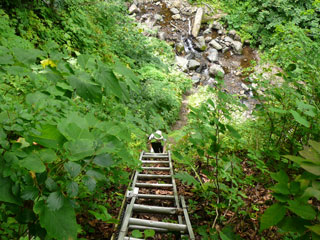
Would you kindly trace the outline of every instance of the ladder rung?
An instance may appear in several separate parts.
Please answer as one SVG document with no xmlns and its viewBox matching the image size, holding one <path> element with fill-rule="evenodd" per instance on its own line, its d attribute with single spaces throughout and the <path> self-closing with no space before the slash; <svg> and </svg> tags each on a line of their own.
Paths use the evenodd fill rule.
<svg viewBox="0 0 320 240">
<path fill-rule="evenodd" d="M 167 199 L 167 200 L 171 199 L 175 199 L 174 195 L 166 195 L 150 194 L 138 194 L 137 196 L 138 198 L 153 199 Z"/>
<path fill-rule="evenodd" d="M 171 175 L 165 175 L 149 174 L 138 174 L 138 178 L 142 179 L 146 179 L 146 178 L 150 179 L 165 178 L 170 178 L 173 176 Z"/>
<path fill-rule="evenodd" d="M 145 240 L 143 239 L 130 237 L 124 237 L 124 240 Z"/>
<path fill-rule="evenodd" d="M 170 171 L 170 167 L 142 167 L 143 170 L 151 170 L 160 171 L 167 170 L 165 171 Z"/>
<path fill-rule="evenodd" d="M 162 188 L 173 187 L 173 185 L 171 184 L 166 184 L 150 183 L 136 183 L 136 185 L 134 186 L 139 187 L 147 187 L 158 188 Z"/>
<path fill-rule="evenodd" d="M 143 164 L 169 164 L 169 161 L 146 161 L 145 160 L 141 161 Z"/>
<path fill-rule="evenodd" d="M 142 158 L 168 158 L 168 156 L 166 155 L 143 155 Z"/>
<path fill-rule="evenodd" d="M 187 230 L 187 226 L 184 224 L 180 224 L 161 222 L 157 221 L 147 220 L 135 218 L 130 218 L 129 223 L 130 224 L 135 225 L 139 225 L 143 226 L 159 228 L 166 229 L 174 231 L 180 231 L 184 232 Z"/>
<path fill-rule="evenodd" d="M 129 225 L 129 229 L 131 229 L 136 230 L 134 229 L 141 230 L 154 230 L 156 232 L 168 232 L 168 229 L 158 228 L 144 226 L 136 225 Z"/>
<path fill-rule="evenodd" d="M 150 213 L 170 214 L 173 215 L 178 213 L 179 212 L 177 208 L 173 207 L 167 207 L 151 206 L 139 204 L 135 204 L 134 203 L 133 210 L 137 212 Z M 182 210 L 181 208 L 180 213 Z"/>
</svg>

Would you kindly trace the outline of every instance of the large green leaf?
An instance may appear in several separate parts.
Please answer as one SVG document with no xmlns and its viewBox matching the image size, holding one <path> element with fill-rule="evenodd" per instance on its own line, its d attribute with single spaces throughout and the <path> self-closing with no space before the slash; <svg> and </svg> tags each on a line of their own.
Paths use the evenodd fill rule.
<svg viewBox="0 0 320 240">
<path fill-rule="evenodd" d="M 12 56 L 8 54 L 3 54 L 5 55 L 0 55 L 0 65 L 8 64 L 12 64 L 14 63 L 13 58 Z"/>
<path fill-rule="evenodd" d="M 37 173 L 41 173 L 45 171 L 46 169 L 45 165 L 43 163 L 40 158 L 36 153 L 32 153 L 27 157 L 19 162 L 19 164 L 20 166 L 25 168 L 29 170 Z"/>
<path fill-rule="evenodd" d="M 226 125 L 227 129 L 228 129 L 232 136 L 238 139 L 242 138 L 241 137 L 241 136 L 232 126 L 228 125 Z"/>
<path fill-rule="evenodd" d="M 86 139 L 94 139 L 94 136 L 90 133 L 88 128 L 82 127 L 80 127 L 77 123 L 73 122 L 70 123 L 66 121 L 63 121 L 59 123 L 58 128 L 63 135 L 69 140 Z"/>
<path fill-rule="evenodd" d="M 305 161 L 312 162 L 312 163 L 320 165 L 320 157 L 318 153 L 311 147 L 304 147 L 304 149 L 303 150 L 299 152 L 301 156 L 305 158 Z"/>
<path fill-rule="evenodd" d="M 80 140 L 70 141 L 64 144 L 65 149 L 69 152 L 69 160 L 74 161 L 80 160 L 86 157 L 91 156 L 94 154 L 95 150 L 94 146 L 94 142 L 92 140 L 84 139 L 78 139 Z"/>
<path fill-rule="evenodd" d="M 55 239 L 60 240 L 73 240 L 77 238 L 77 231 L 78 227 L 77 227 L 75 211 L 69 201 L 69 200 L 65 199 L 62 206 L 59 210 L 53 211 L 47 207 L 43 200 L 36 203 L 34 207 L 34 212 L 38 214 L 39 216 L 41 226 L 46 229 L 48 235 Z"/>
<path fill-rule="evenodd" d="M 64 167 L 67 172 L 72 176 L 70 177 L 75 177 L 80 174 L 81 169 L 81 165 L 77 164 L 79 163 L 72 162 L 68 162 L 64 164 Z"/>
<path fill-rule="evenodd" d="M 58 210 L 62 207 L 64 202 L 64 198 L 61 192 L 56 191 L 49 194 L 49 196 L 47 200 L 47 206 L 50 210 L 54 211 Z"/>
<path fill-rule="evenodd" d="M 186 172 L 180 172 L 176 174 L 175 173 L 174 177 L 189 185 L 199 186 L 200 184 L 195 178 Z"/>
<path fill-rule="evenodd" d="M 69 182 L 67 184 L 67 192 L 69 197 L 76 197 L 78 194 L 79 188 L 78 183 L 77 183 L 73 181 Z"/>
<path fill-rule="evenodd" d="M 306 120 L 308 119 L 306 119 L 297 112 L 293 110 L 290 110 L 290 112 L 293 116 L 296 121 L 304 126 L 308 128 L 310 127 L 310 123 Z"/>
<path fill-rule="evenodd" d="M 104 167 L 110 167 L 114 162 L 110 154 L 102 154 L 100 155 L 99 155 L 95 157 L 93 162 L 99 166 Z"/>
<path fill-rule="evenodd" d="M 308 220 L 313 220 L 316 216 L 316 211 L 307 203 L 302 202 L 297 199 L 293 200 L 288 201 L 289 205 L 288 209 L 296 214 L 302 218 Z"/>
<path fill-rule="evenodd" d="M 41 145 L 46 147 L 51 148 L 57 149 L 57 148 L 61 147 L 66 140 L 63 135 L 59 132 L 56 126 L 52 125 L 44 125 L 40 131 L 40 135 L 36 135 L 34 134 L 30 136 L 32 143 L 32 141 L 37 143 Z"/>
<path fill-rule="evenodd" d="M 276 203 L 267 209 L 264 213 L 261 218 L 260 225 L 260 231 L 264 231 L 263 230 L 275 225 L 279 223 L 283 218 L 285 216 L 286 210 L 285 206 L 278 203 Z"/>
<path fill-rule="evenodd" d="M 44 52 L 41 51 L 37 49 L 27 49 L 15 48 L 13 49 L 14 55 L 19 62 L 24 64 L 27 65 L 33 64 L 35 63 L 37 58 L 45 55 Z"/>
<path fill-rule="evenodd" d="M 305 224 L 306 226 L 309 222 L 308 221 L 296 216 L 292 217 L 287 217 L 282 220 L 278 225 L 281 230 L 287 232 L 297 232 L 301 234 L 306 231 Z"/>
<path fill-rule="evenodd" d="M 115 75 L 112 70 L 101 64 L 99 68 L 98 72 L 95 77 L 97 82 L 99 82 L 105 89 L 107 94 L 111 92 L 114 95 L 121 99 L 123 98 L 123 91 L 119 83 L 119 81 Z"/>
<path fill-rule="evenodd" d="M 88 101 L 93 102 L 101 102 L 102 96 L 102 91 L 101 86 L 98 85 L 90 81 L 89 81 L 88 77 L 84 74 L 80 74 L 77 76 L 71 75 L 73 76 L 68 77 L 69 82 L 72 87 L 76 89 L 76 93 L 81 97 Z"/>
<path fill-rule="evenodd" d="M 12 192 L 12 183 L 10 179 L 8 178 L 4 178 L 0 176 L 0 201 L 16 204 L 20 205 L 20 203 L 17 197 L 14 196 Z"/>
<path fill-rule="evenodd" d="M 320 176 L 320 165 L 316 165 L 308 162 L 303 162 L 301 165 L 301 167 L 305 169 L 307 171 L 317 176 Z"/>
<path fill-rule="evenodd" d="M 318 224 L 311 226 L 307 226 L 307 228 L 319 235 L 320 235 L 320 224 Z"/>
<path fill-rule="evenodd" d="M 56 152 L 51 149 L 43 149 L 39 151 L 38 150 L 38 154 L 41 160 L 45 163 L 50 163 L 54 162 L 57 158 Z"/>
</svg>

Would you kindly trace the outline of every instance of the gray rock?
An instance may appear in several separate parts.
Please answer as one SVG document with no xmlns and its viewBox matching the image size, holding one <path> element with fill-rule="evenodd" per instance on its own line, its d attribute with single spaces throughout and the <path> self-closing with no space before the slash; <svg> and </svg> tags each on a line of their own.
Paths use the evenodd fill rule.
<svg viewBox="0 0 320 240">
<path fill-rule="evenodd" d="M 164 32 L 158 32 L 158 38 L 161 40 L 165 40 L 166 38 L 166 33 Z"/>
<path fill-rule="evenodd" d="M 209 78 L 207 82 L 206 81 L 206 85 L 210 86 L 211 87 L 215 87 L 216 86 L 218 82 L 213 78 Z"/>
<path fill-rule="evenodd" d="M 206 45 L 205 40 L 203 36 L 200 36 L 196 38 L 197 42 L 197 45 L 201 51 L 205 51 L 206 49 Z"/>
<path fill-rule="evenodd" d="M 178 56 L 176 56 L 175 60 L 177 65 L 184 71 L 186 71 L 188 68 L 188 60 L 186 58 Z"/>
<path fill-rule="evenodd" d="M 206 29 L 203 33 L 203 35 L 211 34 L 212 32 L 210 28 Z"/>
<path fill-rule="evenodd" d="M 217 41 L 213 40 L 209 42 L 209 45 L 218 50 L 221 50 L 223 48 Z"/>
<path fill-rule="evenodd" d="M 225 32 L 222 30 L 218 30 L 218 34 L 221 35 Z"/>
<path fill-rule="evenodd" d="M 246 84 L 242 83 L 241 82 L 241 86 L 245 91 L 249 91 L 250 89 Z"/>
<path fill-rule="evenodd" d="M 154 19 L 158 21 L 162 21 L 163 19 L 163 17 L 159 14 L 155 14 L 154 17 Z"/>
<path fill-rule="evenodd" d="M 132 4 L 129 9 L 129 14 L 138 13 L 140 12 L 140 10 L 137 6 L 136 4 Z"/>
<path fill-rule="evenodd" d="M 225 43 L 226 42 L 231 42 L 229 43 L 233 42 L 233 39 L 227 36 L 224 38 Z"/>
<path fill-rule="evenodd" d="M 211 36 L 207 36 L 205 39 L 205 42 L 209 42 L 213 39 L 212 38 Z"/>
<path fill-rule="evenodd" d="M 234 38 L 234 36 L 238 33 L 234 30 L 230 30 L 229 32 L 229 36 L 233 38 Z"/>
<path fill-rule="evenodd" d="M 211 24 L 211 28 L 217 30 L 222 30 L 223 28 L 222 24 L 218 23 L 220 22 L 215 21 Z"/>
<path fill-rule="evenodd" d="M 180 13 L 178 9 L 173 7 L 173 8 L 170 9 L 170 11 L 174 14 L 179 14 Z"/>
<path fill-rule="evenodd" d="M 202 8 L 198 8 L 194 21 L 194 22 L 192 30 L 192 35 L 195 37 L 197 37 L 201 26 L 201 23 L 204 12 Z"/>
<path fill-rule="evenodd" d="M 180 20 L 181 19 L 181 15 L 180 14 L 176 14 L 171 17 L 175 20 Z"/>
<path fill-rule="evenodd" d="M 195 84 L 199 83 L 201 79 L 201 74 L 196 74 L 192 76 L 192 82 Z"/>
<path fill-rule="evenodd" d="M 241 55 L 242 53 L 243 48 L 243 44 L 241 42 L 237 41 L 233 41 L 232 43 L 231 41 L 231 44 L 236 54 Z"/>
<path fill-rule="evenodd" d="M 200 65 L 200 63 L 198 61 L 194 60 L 189 60 L 188 65 L 188 69 L 193 70 L 199 67 Z"/>
<path fill-rule="evenodd" d="M 213 74 L 211 75 L 215 76 L 219 73 L 217 72 L 221 72 L 224 77 L 225 73 L 223 69 L 220 65 L 216 64 L 212 64 L 209 69 L 210 74 Z"/>
<path fill-rule="evenodd" d="M 218 62 L 218 51 L 215 49 L 209 49 L 207 58 L 208 58 L 209 61 L 214 62 Z"/>
<path fill-rule="evenodd" d="M 180 0 L 176 0 L 172 2 L 172 6 L 179 9 L 182 7 L 182 1 Z"/>
</svg>

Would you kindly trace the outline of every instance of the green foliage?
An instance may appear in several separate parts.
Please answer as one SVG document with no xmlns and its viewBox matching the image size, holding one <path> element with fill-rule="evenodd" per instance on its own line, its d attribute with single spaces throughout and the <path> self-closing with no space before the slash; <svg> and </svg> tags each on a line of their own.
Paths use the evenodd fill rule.
<svg viewBox="0 0 320 240">
<path fill-rule="evenodd" d="M 27 2 L 5 2 L 0 12 L 0 162 L 0 205 L 1 235 L 6 239 L 17 239 L 27 236 L 31 238 L 77 239 L 78 233 L 87 234 L 92 230 L 85 221 L 93 220 L 110 223 L 118 222 L 107 210 L 111 207 L 105 202 L 112 193 L 109 189 L 128 183 L 129 178 L 127 170 L 138 167 L 138 150 L 144 148 L 144 136 L 153 129 L 151 124 L 155 120 L 159 121 L 154 126 L 165 131 L 177 117 L 182 93 L 190 85 L 181 75 L 170 72 L 168 65 L 174 61 L 171 48 L 158 40 L 151 40 L 139 33 L 134 24 L 125 14 L 127 7 L 120 1 L 105 2 L 65 0 L 67 1 L 50 1 L 49 7 L 42 0 L 26 6 Z M 82 215 L 89 216 L 77 224 L 76 217 Z M 145 236 L 154 236 L 153 232 L 146 232 Z M 146 76 L 142 69 L 151 69 Z M 158 93 L 158 87 L 165 88 Z"/>
<path fill-rule="evenodd" d="M 241 1 L 231 0 L 233 1 L 222 1 L 222 6 L 224 6 L 224 10 L 229 13 L 225 18 L 226 22 L 228 23 L 229 27 L 238 30 L 247 39 L 251 40 L 251 42 L 260 44 L 264 47 L 267 46 L 272 46 L 276 44 L 281 43 L 281 39 L 272 37 L 275 33 L 278 27 L 288 28 L 292 24 L 304 29 L 308 34 L 314 38 L 318 38 L 319 34 L 319 2 L 314 0 L 301 1 L 289 0 L 279 0 L 275 1 L 271 0 L 264 1 L 260 0 L 256 1 L 249 0 Z"/>
</svg>

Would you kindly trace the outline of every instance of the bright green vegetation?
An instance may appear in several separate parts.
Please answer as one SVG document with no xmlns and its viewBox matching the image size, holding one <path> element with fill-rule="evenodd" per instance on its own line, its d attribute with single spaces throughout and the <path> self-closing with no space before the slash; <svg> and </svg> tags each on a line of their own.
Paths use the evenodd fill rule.
<svg viewBox="0 0 320 240">
<path fill-rule="evenodd" d="M 146 134 L 157 129 L 165 130 L 177 119 L 182 94 L 190 85 L 189 81 L 170 69 L 174 59 L 173 51 L 166 43 L 143 36 L 135 27 L 135 23 L 126 16 L 127 9 L 123 2 L 115 1 L 47 1 L 53 4 L 48 6 L 42 1 L 2 1 L 0 12 L 0 199 L 0 231 L 1 239 L 18 239 L 27 235 L 42 238 L 71 239 L 92 234 L 98 239 L 104 237 L 98 235 L 88 222 L 94 220 L 112 223 L 117 222 L 110 213 L 114 206 L 110 206 L 109 199 L 114 199 L 113 204 L 121 204 L 123 191 L 119 187 L 128 184 L 130 172 L 125 169 L 136 168 L 139 150 L 145 148 Z"/>
<path fill-rule="evenodd" d="M 198 201 L 188 202 L 195 208 L 199 205 L 204 205 L 205 216 L 194 216 L 199 219 L 210 219 L 210 226 L 198 226 L 198 232 L 206 239 L 237 239 L 233 232 L 233 225 L 224 224 L 228 219 L 225 215 L 231 210 L 242 223 L 250 219 L 259 219 L 260 229 L 252 224 L 251 229 L 256 228 L 257 236 L 275 240 L 274 231 L 282 239 L 319 239 L 320 233 L 319 209 L 318 205 L 320 198 L 319 173 L 320 155 L 320 74 L 320 45 L 319 32 L 320 2 L 312 0 L 308 1 L 273 0 L 267 1 L 221 1 L 213 2 L 229 14 L 223 20 L 231 29 L 235 29 L 246 39 L 264 49 L 263 59 L 267 59 L 270 64 L 261 67 L 262 72 L 245 81 L 257 84 L 253 92 L 258 103 L 253 112 L 253 118 L 243 122 L 236 113 L 240 103 L 229 95 L 217 89 L 201 92 L 189 115 L 189 125 L 172 135 L 178 142 L 174 154 L 179 164 L 188 170 L 183 173 L 178 173 L 176 177 L 186 184 L 192 185 L 196 196 L 201 196 Z M 246 194 L 252 195 L 258 185 L 271 189 L 273 198 L 261 204 L 246 204 Z M 261 211 L 262 204 L 269 207 L 261 217 Z M 266 230 L 272 226 L 277 226 L 277 230 Z M 218 225 L 222 230 L 218 232 L 213 228 Z M 275 71 L 274 66 L 278 66 L 282 69 Z M 203 182 L 203 173 L 208 179 Z M 244 172 L 244 168 L 251 169 Z"/>
<path fill-rule="evenodd" d="M 121 204 L 124 192 L 121 188 L 128 184 L 131 169 L 137 168 L 138 151 L 145 148 L 146 134 L 158 128 L 166 132 L 178 117 L 182 93 L 190 87 L 190 82 L 172 69 L 174 54 L 170 46 L 156 39 L 143 36 L 129 17 L 124 2 L 84 0 L 16 1 L 6 0 L 1 2 L 0 18 L 0 239 L 59 239 L 103 238 L 89 222 L 117 223 L 113 209 Z M 177 142 L 173 150 L 176 166 L 184 170 L 176 174 L 176 178 L 191 186 L 198 200 L 189 199 L 189 210 L 202 209 L 205 215 L 193 214 L 194 228 L 204 239 L 241 239 L 235 233 L 234 225 L 228 223 L 228 213 L 233 212 L 235 221 L 246 223 L 252 219 L 260 221 L 259 225 L 250 225 L 257 233 L 256 237 L 270 239 L 276 236 L 287 239 L 319 239 L 320 231 L 319 213 L 320 189 L 320 78 L 319 1 L 270 0 L 264 1 L 241 0 L 215 0 L 215 4 L 230 15 L 221 20 L 254 44 L 265 50 L 263 57 L 270 63 L 258 74 L 246 81 L 257 84 L 253 92 L 258 103 L 253 112 L 253 118 L 244 120 L 238 116 L 244 107 L 238 99 L 222 91 L 222 79 L 215 89 L 201 88 L 198 93 L 190 98 L 190 112 L 188 126 L 170 134 Z M 273 198 L 260 203 L 247 204 L 246 200 L 251 191 L 262 186 L 271 190 Z M 281 69 L 272 74 L 274 65 Z M 144 231 L 144 237 L 154 235 Z M 141 237 L 142 233 L 136 232 L 135 237 Z M 261 214 L 265 206 L 269 207 Z"/>
</svg>

